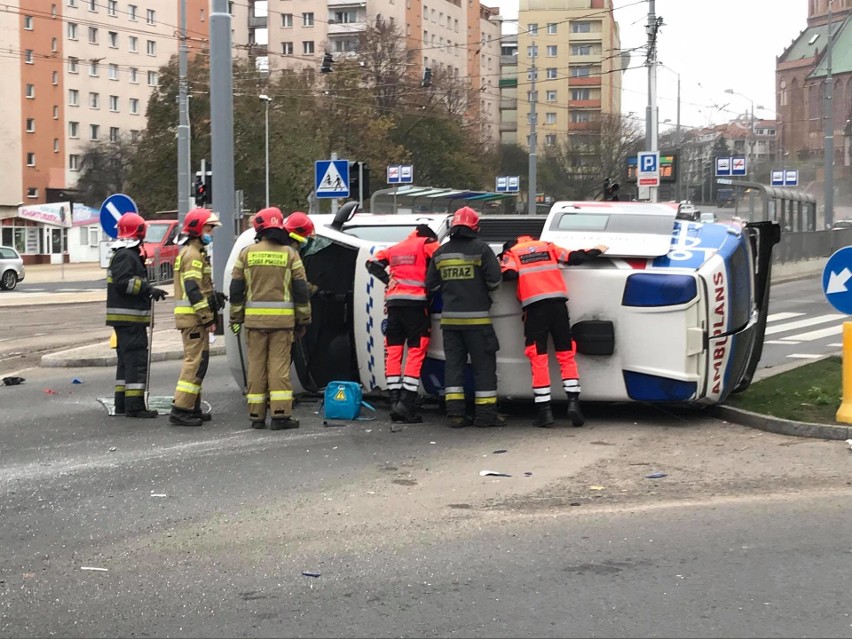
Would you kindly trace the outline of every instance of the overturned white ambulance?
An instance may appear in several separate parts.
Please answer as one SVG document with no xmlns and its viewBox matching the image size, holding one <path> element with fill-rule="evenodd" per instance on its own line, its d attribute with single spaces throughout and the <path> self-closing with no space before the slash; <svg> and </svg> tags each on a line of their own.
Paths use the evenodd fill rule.
<svg viewBox="0 0 852 639">
<path fill-rule="evenodd" d="M 741 221 L 706 224 L 676 220 L 676 208 L 665 204 L 614 202 L 557 202 L 547 216 L 482 216 L 480 234 L 499 253 L 505 240 L 528 234 L 573 250 L 603 244 L 611 247 L 605 255 L 584 265 L 564 269 L 584 401 L 632 401 L 711 405 L 724 401 L 731 392 L 748 387 L 761 355 L 769 297 L 769 281 L 772 249 L 781 236 L 778 225 L 772 222 L 745 223 Z M 356 379 L 368 390 L 384 389 L 384 286 L 363 267 L 372 252 L 403 239 L 417 224 L 428 223 L 442 239 L 447 236 L 450 214 L 388 215 L 355 214 L 342 210 L 338 216 L 314 216 L 318 236 L 303 257 L 309 279 L 319 289 L 312 299 L 313 324 L 294 350 L 294 388 L 317 392 L 331 380 Z M 529 364 L 524 354 L 521 311 L 513 282 L 506 282 L 493 298 L 492 316 L 501 347 L 498 356 L 498 394 L 505 399 L 532 399 Z M 421 378 L 424 394 L 442 395 L 444 359 L 440 327 L 440 299 L 435 299 L 432 340 Z M 231 371 L 242 388 L 243 372 L 235 336 L 227 333 L 226 346 Z M 237 252 L 253 241 L 253 230 L 239 236 L 226 268 L 225 291 Z M 555 358 L 551 358 L 554 399 L 563 397 Z"/>
</svg>

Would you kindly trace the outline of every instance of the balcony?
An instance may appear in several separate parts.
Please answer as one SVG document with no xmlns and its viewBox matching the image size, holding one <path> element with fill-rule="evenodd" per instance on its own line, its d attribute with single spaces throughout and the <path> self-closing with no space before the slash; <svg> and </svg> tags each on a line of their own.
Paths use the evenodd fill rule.
<svg viewBox="0 0 852 639">
<path fill-rule="evenodd" d="M 260 28 L 263 29 L 267 28 L 268 18 L 264 16 L 265 17 L 248 16 L 248 25 L 249 29 L 256 29 Z"/>
<path fill-rule="evenodd" d="M 500 55 L 500 66 L 516 66 L 518 62 L 518 59 L 516 55 Z"/>
<path fill-rule="evenodd" d="M 588 100 L 569 100 L 569 108 L 575 108 L 600 109 L 601 105 L 601 99 L 590 99 Z"/>
<path fill-rule="evenodd" d="M 329 21 L 327 33 L 329 37 L 340 36 L 349 36 L 357 34 L 365 30 L 368 26 L 366 22 L 334 23 L 336 22 Z"/>
<path fill-rule="evenodd" d="M 351 0 L 327 0 L 327 5 L 330 9 L 331 7 L 338 8 L 365 8 L 367 3 L 363 1 Z"/>
<path fill-rule="evenodd" d="M 517 109 L 517 98 L 502 98 L 499 105 L 500 110 L 510 110 Z"/>
<path fill-rule="evenodd" d="M 517 132 L 517 122 L 500 122 L 500 132 L 502 133 L 513 132 Z"/>
<path fill-rule="evenodd" d="M 573 77 L 569 77 L 569 86 L 573 87 L 588 86 L 601 86 L 601 76 L 575 77 L 571 76 Z"/>
</svg>

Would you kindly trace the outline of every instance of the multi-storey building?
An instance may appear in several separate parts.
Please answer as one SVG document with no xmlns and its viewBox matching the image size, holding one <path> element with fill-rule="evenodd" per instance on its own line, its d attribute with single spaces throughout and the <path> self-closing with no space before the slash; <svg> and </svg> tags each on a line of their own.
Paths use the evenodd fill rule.
<svg viewBox="0 0 852 639">
<path fill-rule="evenodd" d="M 59 200 L 63 191 L 75 187 L 83 149 L 90 142 L 114 140 L 124 135 L 131 139 L 145 128 L 145 112 L 150 94 L 158 83 L 158 69 L 178 52 L 179 3 L 174 0 L 11 0 L 0 14 L 0 44 L 8 54 L 0 58 L 0 75 L 4 80 L 4 98 L 0 103 L 0 137 L 5 143 L 4 171 L 0 172 L 0 217 L 3 221 L 3 242 L 27 235 L 26 253 L 56 253 L 50 232 L 15 232 L 15 225 L 31 230 L 33 223 L 18 219 L 18 208 Z M 209 0 L 186 0 L 188 43 L 191 49 L 207 48 L 209 11 Z"/>
<path fill-rule="evenodd" d="M 538 146 L 554 146 L 569 135 L 585 133 L 602 114 L 621 114 L 622 59 L 618 26 L 614 19 L 612 0 L 520 0 L 518 36 L 518 106 L 517 110 L 518 144 L 528 147 L 530 122 L 530 86 L 534 68 L 536 72 L 536 128 Z"/>
<path fill-rule="evenodd" d="M 500 144 L 505 145 L 518 145 L 518 123 L 517 119 L 518 107 L 518 50 L 517 35 L 507 35 L 502 38 L 501 49 L 501 73 L 499 86 L 500 90 Z"/>
</svg>

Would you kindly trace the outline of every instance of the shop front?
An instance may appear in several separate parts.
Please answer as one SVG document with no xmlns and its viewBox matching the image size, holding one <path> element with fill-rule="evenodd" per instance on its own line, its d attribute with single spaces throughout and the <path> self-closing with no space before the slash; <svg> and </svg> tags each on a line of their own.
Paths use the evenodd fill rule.
<svg viewBox="0 0 852 639">
<path fill-rule="evenodd" d="M 0 220 L 0 244 L 14 247 L 21 255 L 25 264 L 57 264 L 73 262 L 98 261 L 98 245 L 103 235 L 98 222 L 98 212 L 91 208 L 69 202 L 19 206 L 17 216 Z"/>
</svg>

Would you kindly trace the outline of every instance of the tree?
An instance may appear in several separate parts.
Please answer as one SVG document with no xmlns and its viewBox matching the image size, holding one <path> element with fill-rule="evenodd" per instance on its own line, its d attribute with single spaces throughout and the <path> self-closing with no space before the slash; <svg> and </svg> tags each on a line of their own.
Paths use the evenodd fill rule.
<svg viewBox="0 0 852 639">
<path fill-rule="evenodd" d="M 90 207 L 98 207 L 109 195 L 126 192 L 128 188 L 132 167 L 136 152 L 135 147 L 125 138 L 121 137 L 114 141 L 104 142 L 92 142 L 82 149 L 80 161 L 80 173 L 76 187 L 81 201 Z"/>
</svg>

